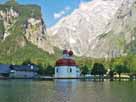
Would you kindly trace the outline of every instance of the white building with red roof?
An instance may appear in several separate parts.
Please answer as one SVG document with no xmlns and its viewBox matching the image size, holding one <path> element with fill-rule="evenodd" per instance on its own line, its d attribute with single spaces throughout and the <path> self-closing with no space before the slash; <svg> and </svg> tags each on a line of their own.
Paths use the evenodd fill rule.
<svg viewBox="0 0 136 102">
<path fill-rule="evenodd" d="M 80 71 L 78 66 L 73 58 L 73 52 L 70 50 L 71 51 L 65 50 L 63 52 L 63 58 L 60 59 L 56 61 L 55 70 L 55 78 L 78 78 L 80 75 Z"/>
</svg>

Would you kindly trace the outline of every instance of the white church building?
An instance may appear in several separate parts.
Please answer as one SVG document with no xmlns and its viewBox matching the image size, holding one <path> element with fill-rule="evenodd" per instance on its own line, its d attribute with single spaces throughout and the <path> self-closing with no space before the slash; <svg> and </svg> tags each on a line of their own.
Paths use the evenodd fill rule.
<svg viewBox="0 0 136 102">
<path fill-rule="evenodd" d="M 63 58 L 60 59 L 56 61 L 55 70 L 55 78 L 76 78 L 80 77 L 80 70 L 78 66 L 73 58 L 73 52 L 72 51 L 64 50 L 63 53 Z"/>
</svg>

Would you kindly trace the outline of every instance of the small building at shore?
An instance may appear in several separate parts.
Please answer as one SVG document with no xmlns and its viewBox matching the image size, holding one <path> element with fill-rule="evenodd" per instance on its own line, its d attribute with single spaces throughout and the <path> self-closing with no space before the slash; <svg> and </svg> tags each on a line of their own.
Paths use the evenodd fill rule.
<svg viewBox="0 0 136 102">
<path fill-rule="evenodd" d="M 8 64 L 0 64 L 0 76 L 3 77 L 1 76 L 5 77 L 8 77 L 10 73 L 10 65 Z"/>
<path fill-rule="evenodd" d="M 56 61 L 55 70 L 55 78 L 76 78 L 80 77 L 80 70 L 73 57 L 73 52 L 70 50 L 71 51 L 65 50 L 63 52 L 63 57 Z"/>
<path fill-rule="evenodd" d="M 10 77 L 13 78 L 34 78 L 38 75 L 37 70 L 38 72 L 38 67 L 35 65 L 29 64 L 27 65 L 12 65 L 11 68 Z"/>
</svg>

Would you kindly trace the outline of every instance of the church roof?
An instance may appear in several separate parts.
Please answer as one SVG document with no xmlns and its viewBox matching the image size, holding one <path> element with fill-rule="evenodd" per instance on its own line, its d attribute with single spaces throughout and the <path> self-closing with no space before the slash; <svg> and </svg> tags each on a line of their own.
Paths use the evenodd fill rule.
<svg viewBox="0 0 136 102">
<path fill-rule="evenodd" d="M 63 58 L 56 61 L 56 66 L 77 66 L 76 62 L 72 59 L 67 59 Z"/>
</svg>

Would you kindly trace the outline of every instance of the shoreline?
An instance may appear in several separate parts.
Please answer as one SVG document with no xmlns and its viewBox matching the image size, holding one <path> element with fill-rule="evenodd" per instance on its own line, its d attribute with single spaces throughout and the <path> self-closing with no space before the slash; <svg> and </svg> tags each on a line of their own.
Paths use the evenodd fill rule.
<svg viewBox="0 0 136 102">
<path fill-rule="evenodd" d="M 43 80 L 43 81 L 46 80 L 44 81 L 49 80 L 56 80 L 54 79 L 61 80 L 74 80 L 72 79 L 79 80 L 86 80 L 95 81 L 99 81 L 110 80 L 110 78 L 106 77 L 102 78 L 104 79 L 98 78 L 87 77 L 83 77 L 71 78 L 73 77 L 69 78 L 59 78 L 61 77 L 57 78 L 53 77 L 49 77 L 43 76 L 45 77 L 31 78 L 20 78 L 22 77 L 18 78 L 15 78 L 11 77 L 13 78 L 9 77 L 0 77 L 0 80 L 10 80 L 14 79 L 23 80 L 40 80 L 38 81 Z M 122 80 L 120 81 L 125 80 L 136 80 L 136 78 L 130 79 L 132 78 L 125 77 L 121 77 L 120 79 Z M 112 81 L 114 81 L 119 80 L 119 77 L 114 77 Z"/>
</svg>

